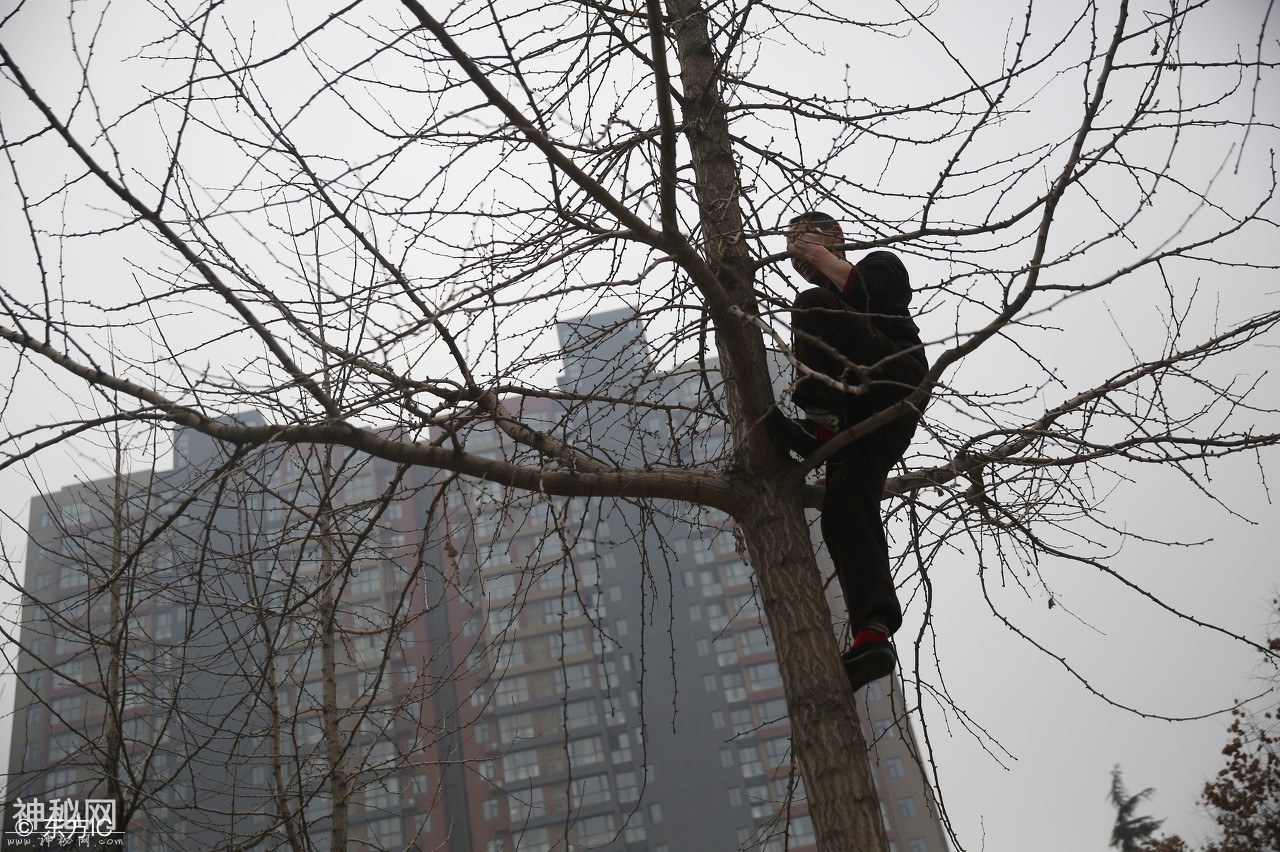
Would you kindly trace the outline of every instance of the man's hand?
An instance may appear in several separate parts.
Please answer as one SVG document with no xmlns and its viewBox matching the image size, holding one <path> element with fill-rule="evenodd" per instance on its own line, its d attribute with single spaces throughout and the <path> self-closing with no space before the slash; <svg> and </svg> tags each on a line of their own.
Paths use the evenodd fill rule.
<svg viewBox="0 0 1280 852">
<path fill-rule="evenodd" d="M 804 230 L 789 236 L 788 246 L 792 256 L 793 266 L 808 282 L 821 285 L 829 282 L 838 289 L 843 286 L 853 265 L 833 252 L 828 246 L 834 243 L 838 238 L 820 231 Z"/>
<path fill-rule="evenodd" d="M 816 266 L 823 257 L 834 257 L 827 247 L 825 241 L 820 233 L 804 232 L 797 235 L 795 239 L 790 243 L 790 249 L 793 257 Z"/>
</svg>

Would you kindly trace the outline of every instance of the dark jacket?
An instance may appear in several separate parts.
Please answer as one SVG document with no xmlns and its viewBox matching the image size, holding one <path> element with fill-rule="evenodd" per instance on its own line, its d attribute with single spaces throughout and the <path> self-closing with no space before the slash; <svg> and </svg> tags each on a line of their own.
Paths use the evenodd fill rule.
<svg viewBox="0 0 1280 852">
<path fill-rule="evenodd" d="M 903 349 L 922 346 L 919 331 L 909 312 L 912 291 L 907 270 L 896 254 L 882 249 L 870 253 L 857 262 L 840 292 L 847 302 L 858 312 L 868 314 L 871 324 Z"/>
</svg>

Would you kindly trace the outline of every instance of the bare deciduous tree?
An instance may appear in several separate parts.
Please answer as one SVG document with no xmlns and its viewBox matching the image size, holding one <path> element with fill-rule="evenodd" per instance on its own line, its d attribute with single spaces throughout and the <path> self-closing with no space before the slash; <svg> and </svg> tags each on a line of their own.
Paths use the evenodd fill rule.
<svg viewBox="0 0 1280 852">
<path fill-rule="evenodd" d="M 1275 268 L 1274 55 L 1268 11 L 1220 1 L 991 7 L 976 50 L 960 50 L 953 7 L 901 2 L 845 13 L 807 2 L 545 3 L 460 2 L 441 14 L 416 0 L 305 8 L 70 4 L 43 62 L 23 54 L 16 35 L 55 18 L 51 4 L 21 4 L 0 24 L 7 225 L 27 231 L 0 299 L 15 387 L 53 378 L 75 402 L 92 398 L 107 418 L 185 426 L 242 449 L 281 444 L 330 446 L 537 493 L 713 506 L 734 518 L 752 562 L 781 659 L 795 747 L 822 849 L 885 848 L 881 819 L 856 724 L 803 511 L 820 493 L 805 477 L 831 453 L 933 393 L 923 440 L 890 486 L 891 512 L 910 521 L 902 584 L 912 589 L 942 549 L 975 541 L 980 580 L 1012 563 L 1064 559 L 1107 575 L 1138 598 L 1199 623 L 1131 583 L 1094 544 L 1124 530 L 1097 510 L 1110 484 L 1154 465 L 1177 471 L 1211 502 L 1213 465 L 1226 456 L 1270 453 L 1280 431 L 1261 362 L 1280 310 L 1264 283 Z M 924 383 L 895 409 L 862 423 L 798 466 L 758 426 L 775 396 L 770 349 L 789 355 L 779 222 L 811 206 L 850 222 L 851 250 L 887 245 L 908 256 L 933 365 Z M 565 342 L 568 381 L 553 382 L 561 354 L 542 334 L 549 321 L 621 304 L 646 332 L 659 361 L 619 365 L 599 357 L 608 330 Z M 9 468 L 69 440 L 102 416 L 75 405 L 73 415 L 5 438 Z M 467 439 L 480 427 L 500 429 L 523 453 L 499 459 L 472 451 Z M 694 412 L 723 429 L 725 445 L 706 455 L 688 454 Z M 553 423 L 527 422 L 506 398 L 550 398 L 567 412 Z M 342 560 L 322 506 L 314 534 L 326 578 Z M 660 373 L 705 368 L 699 393 L 672 400 Z M 336 597 L 311 599 L 321 635 L 337 638 Z M 336 719 L 324 719 L 328 773 L 338 770 Z M 627 443 L 606 436 L 607 421 L 637 426 Z M 259 426 L 222 418 L 248 407 L 266 416 Z M 1096 348 L 1108 366 L 1095 370 L 1078 353 Z"/>
</svg>

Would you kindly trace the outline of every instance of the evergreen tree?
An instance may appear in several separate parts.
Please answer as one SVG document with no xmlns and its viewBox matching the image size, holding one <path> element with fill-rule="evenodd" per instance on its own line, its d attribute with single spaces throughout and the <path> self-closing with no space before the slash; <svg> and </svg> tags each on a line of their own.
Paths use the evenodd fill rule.
<svg viewBox="0 0 1280 852">
<path fill-rule="evenodd" d="M 1158 830 L 1163 821 L 1147 816 L 1137 816 L 1136 811 L 1139 805 L 1151 796 L 1155 789 L 1149 787 L 1135 794 L 1130 795 L 1123 784 L 1121 770 L 1118 764 L 1112 771 L 1112 782 L 1109 798 L 1117 810 L 1116 822 L 1113 828 L 1110 846 L 1124 852 L 1141 852 L 1145 842 Z"/>
</svg>

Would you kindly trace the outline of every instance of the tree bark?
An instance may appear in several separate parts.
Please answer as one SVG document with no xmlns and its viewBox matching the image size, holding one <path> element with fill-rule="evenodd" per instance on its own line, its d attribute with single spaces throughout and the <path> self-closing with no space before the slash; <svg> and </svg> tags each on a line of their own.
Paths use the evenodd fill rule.
<svg viewBox="0 0 1280 852">
<path fill-rule="evenodd" d="M 738 518 L 762 593 L 763 603 L 776 647 L 791 722 L 793 754 L 805 780 L 807 800 L 816 831 L 818 848 L 823 852 L 849 852 L 853 850 L 888 850 L 887 840 L 868 760 L 868 750 L 839 658 L 829 611 L 797 492 L 776 493 L 762 483 L 755 498 Z"/>
<path fill-rule="evenodd" d="M 773 398 L 763 338 L 745 318 L 758 314 L 750 261 L 742 231 L 741 192 L 707 19 L 699 0 L 668 0 L 684 98 L 685 134 L 692 152 L 706 259 L 722 287 L 729 307 L 711 297 L 706 302 L 715 330 L 735 449 L 735 462 L 748 497 L 734 514 L 743 531 L 775 643 L 791 722 L 793 755 L 801 769 L 819 850 L 830 852 L 889 848 L 867 758 L 867 750 L 842 667 L 803 511 L 800 477 L 786 475 L 792 465 L 757 424 Z"/>
<path fill-rule="evenodd" d="M 329 470 L 329 454 L 325 453 L 322 470 L 323 496 L 319 511 L 320 579 L 320 634 L 322 657 L 322 697 L 321 720 L 331 795 L 331 849 L 346 849 L 348 845 L 349 785 L 343 746 L 343 734 L 339 724 L 336 649 L 338 625 L 338 591 L 343 585 L 337 573 L 342 566 L 335 559 L 332 546 L 331 499 L 334 485 Z"/>
</svg>

